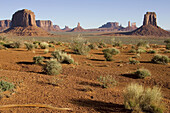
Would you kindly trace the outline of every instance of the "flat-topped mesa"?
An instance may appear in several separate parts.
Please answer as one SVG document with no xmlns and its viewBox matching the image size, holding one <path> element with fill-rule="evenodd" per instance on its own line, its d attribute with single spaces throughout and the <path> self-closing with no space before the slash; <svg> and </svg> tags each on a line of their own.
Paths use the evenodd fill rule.
<svg viewBox="0 0 170 113">
<path fill-rule="evenodd" d="M 143 26 L 144 25 L 150 25 L 157 26 L 157 22 L 156 13 L 154 12 L 147 12 L 144 16 Z"/>
<path fill-rule="evenodd" d="M 11 20 L 0 20 L 0 31 L 2 31 L 9 28 L 11 24 Z"/>
<path fill-rule="evenodd" d="M 11 27 L 25 27 L 32 26 L 36 26 L 35 16 L 34 12 L 31 12 L 33 11 L 26 9 L 22 9 L 24 10 L 20 10 L 14 13 L 12 17 L 12 22 Z"/>
</svg>

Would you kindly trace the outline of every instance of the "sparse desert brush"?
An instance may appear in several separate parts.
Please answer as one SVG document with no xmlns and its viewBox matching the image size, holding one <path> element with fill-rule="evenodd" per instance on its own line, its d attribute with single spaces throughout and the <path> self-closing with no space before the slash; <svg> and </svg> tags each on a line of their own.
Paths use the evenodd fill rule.
<svg viewBox="0 0 170 113">
<path fill-rule="evenodd" d="M 163 113 L 164 109 L 163 103 L 161 102 L 162 98 L 161 89 L 156 87 L 150 88 L 145 88 L 141 85 L 132 83 L 131 84 L 127 86 L 127 87 L 124 91 L 123 96 L 124 94 L 124 104 L 126 109 L 129 109 L 133 111 L 131 112 L 138 112 L 136 113 L 142 112 L 159 113 Z"/>
<path fill-rule="evenodd" d="M 136 49 L 132 49 L 127 52 L 129 53 L 136 53 Z"/>
<path fill-rule="evenodd" d="M 42 42 L 39 44 L 41 49 L 47 49 L 49 46 L 50 45 L 46 42 Z"/>
<path fill-rule="evenodd" d="M 166 49 L 170 50 L 170 43 L 167 43 L 166 45 Z"/>
<path fill-rule="evenodd" d="M 146 77 L 151 76 L 151 74 L 149 70 L 147 69 L 146 69 L 140 68 L 142 69 L 138 69 L 135 73 L 134 71 L 134 75 L 138 78 L 141 78 L 142 79 Z"/>
<path fill-rule="evenodd" d="M 76 54 L 83 55 L 87 55 L 89 53 L 90 49 L 88 46 L 83 43 L 75 42 L 77 43 L 73 43 L 71 46 L 71 48 Z"/>
<path fill-rule="evenodd" d="M 145 53 L 147 51 L 143 48 L 138 48 L 136 52 L 142 54 L 140 53 Z"/>
<path fill-rule="evenodd" d="M 100 76 L 98 79 L 98 81 L 102 83 L 101 85 L 104 89 L 105 88 L 113 87 L 117 85 L 117 80 L 116 82 L 115 78 L 110 75 L 106 75 L 108 76 Z"/>
<path fill-rule="evenodd" d="M 72 56 L 67 54 L 67 53 L 60 51 L 54 51 L 54 53 L 53 51 L 51 55 L 59 62 L 62 63 L 74 64 L 75 63 L 73 58 L 71 57 Z"/>
<path fill-rule="evenodd" d="M 53 44 L 49 44 L 49 47 L 54 48 L 55 46 Z"/>
<path fill-rule="evenodd" d="M 166 51 L 163 52 L 165 53 L 170 53 L 170 50 L 166 50 Z"/>
<path fill-rule="evenodd" d="M 14 87 L 15 87 L 13 83 L 8 82 L 1 80 L 0 83 L 0 91 L 6 91 L 14 89 Z"/>
<path fill-rule="evenodd" d="M 33 59 L 34 63 L 37 64 L 42 64 L 44 59 L 44 57 L 40 56 L 34 56 Z"/>
<path fill-rule="evenodd" d="M 122 42 L 120 41 L 116 41 L 115 38 L 112 38 L 111 41 L 113 47 L 119 46 L 117 47 L 122 47 Z"/>
<path fill-rule="evenodd" d="M 105 56 L 106 61 L 113 61 L 112 55 L 113 57 L 113 55 L 109 53 L 104 53 L 104 58 Z"/>
<path fill-rule="evenodd" d="M 138 41 L 137 47 L 139 47 L 150 48 L 149 43 L 146 41 L 140 41 L 139 43 Z"/>
<path fill-rule="evenodd" d="M 38 45 L 42 42 L 36 41 L 34 41 L 33 44 L 38 44 Z"/>
<path fill-rule="evenodd" d="M 17 42 L 12 42 L 3 44 L 4 47 L 9 48 L 20 48 L 21 44 L 18 40 Z"/>
<path fill-rule="evenodd" d="M 53 59 L 52 59 L 48 61 L 47 61 L 45 65 L 43 67 L 44 72 L 49 75 L 56 75 L 60 74 L 60 73 L 62 70 L 62 66 L 57 60 Z"/>
<path fill-rule="evenodd" d="M 33 50 L 35 48 L 34 44 L 30 43 L 24 43 L 28 51 L 29 50 Z"/>
<path fill-rule="evenodd" d="M 49 53 L 49 49 L 45 49 L 44 51 L 44 55 L 45 54 Z"/>
<path fill-rule="evenodd" d="M 153 54 L 158 53 L 156 52 L 158 51 L 154 50 L 150 49 L 152 50 L 147 51 L 147 53 Z"/>
<path fill-rule="evenodd" d="M 129 58 L 129 64 L 137 64 L 141 62 L 133 58 Z"/>
<path fill-rule="evenodd" d="M 102 48 L 107 46 L 107 44 L 102 41 L 98 43 L 98 48 Z"/>
<path fill-rule="evenodd" d="M 152 59 L 151 62 L 159 64 L 168 64 L 170 62 L 170 58 L 169 57 L 165 55 L 160 55 L 159 54 L 155 55 Z"/>
<path fill-rule="evenodd" d="M 109 49 L 105 49 L 102 51 L 105 55 L 105 53 L 110 53 L 112 55 L 116 55 L 120 53 L 120 51 L 118 49 L 114 48 L 107 48 Z"/>
<path fill-rule="evenodd" d="M 167 44 L 170 43 L 170 39 L 167 39 L 163 42 Z"/>
<path fill-rule="evenodd" d="M 90 44 L 87 46 L 91 49 L 96 49 L 97 51 L 98 47 L 97 44 L 93 43 L 94 44 Z"/>
</svg>

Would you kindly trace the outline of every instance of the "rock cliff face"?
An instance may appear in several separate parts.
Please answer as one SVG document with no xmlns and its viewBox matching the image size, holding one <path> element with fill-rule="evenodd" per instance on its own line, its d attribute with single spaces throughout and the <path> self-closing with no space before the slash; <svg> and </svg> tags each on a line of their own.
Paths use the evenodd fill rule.
<svg viewBox="0 0 170 113">
<path fill-rule="evenodd" d="M 36 26 L 35 17 L 34 13 L 30 10 L 26 9 L 22 9 L 24 10 L 20 10 L 13 14 L 11 27 L 25 27 L 32 26 Z"/>
<path fill-rule="evenodd" d="M 35 17 L 34 13 L 31 10 L 26 9 L 20 10 L 13 14 L 12 19 L 11 27 L 3 32 L 13 34 L 19 36 L 45 36 L 49 35 L 47 36 L 52 35 L 48 33 L 42 29 L 38 27 L 37 26 L 35 21 Z"/>
<path fill-rule="evenodd" d="M 144 16 L 143 26 L 144 25 L 149 25 L 150 24 L 154 26 L 158 26 L 157 25 L 156 13 L 154 12 L 147 12 Z"/>
<path fill-rule="evenodd" d="M 67 26 L 66 25 L 64 29 L 61 30 L 65 32 L 72 31 L 70 30 L 72 29 Z"/>
<path fill-rule="evenodd" d="M 0 20 L 0 32 L 9 28 L 11 24 L 11 20 Z"/>
<path fill-rule="evenodd" d="M 135 35 L 150 36 L 157 36 L 161 37 L 164 36 L 162 37 L 166 36 L 170 36 L 170 32 L 167 31 L 163 29 L 158 26 L 157 25 L 156 13 L 154 12 L 147 12 L 144 16 L 144 18 L 143 25 L 139 28 L 131 32 L 125 34 L 131 35 Z"/>
<path fill-rule="evenodd" d="M 52 21 L 48 20 L 36 20 L 36 25 L 41 28 L 47 31 L 55 31 L 55 29 L 54 29 Z"/>
<path fill-rule="evenodd" d="M 59 26 L 57 25 L 53 25 L 53 28 L 56 30 L 61 30 Z"/>
<path fill-rule="evenodd" d="M 77 27 L 74 28 L 70 31 L 73 32 L 81 32 L 86 30 L 81 27 L 79 21 Z"/>
<path fill-rule="evenodd" d="M 105 24 L 98 28 L 115 28 L 119 27 L 119 23 L 117 22 L 109 22 Z"/>
</svg>

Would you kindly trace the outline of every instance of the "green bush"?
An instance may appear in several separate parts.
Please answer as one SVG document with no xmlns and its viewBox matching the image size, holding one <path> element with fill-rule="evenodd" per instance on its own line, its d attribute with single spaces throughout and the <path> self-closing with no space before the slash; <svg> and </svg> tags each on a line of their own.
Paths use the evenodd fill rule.
<svg viewBox="0 0 170 113">
<path fill-rule="evenodd" d="M 142 112 L 159 113 L 163 113 L 164 109 L 163 108 L 163 104 L 161 102 L 162 96 L 160 88 L 154 87 L 152 89 L 150 88 L 145 88 L 141 85 L 137 84 L 133 84 L 133 83 L 129 85 L 128 85 L 126 89 L 124 91 L 124 104 L 126 109 L 129 109 L 133 111 L 131 112 Z"/>
<path fill-rule="evenodd" d="M 75 42 L 71 45 L 71 49 L 77 54 L 82 55 L 87 55 L 89 53 L 90 49 L 88 46 L 83 43 L 77 42 Z"/>
<path fill-rule="evenodd" d="M 43 49 L 47 49 L 49 46 L 50 45 L 46 42 L 41 42 L 40 44 L 40 48 Z"/>
<path fill-rule="evenodd" d="M 152 58 L 151 62 L 159 64 L 168 64 L 170 61 L 169 57 L 164 55 L 156 55 Z"/>
<path fill-rule="evenodd" d="M 149 70 L 145 69 L 138 69 L 135 73 L 134 71 L 134 75 L 137 77 L 142 79 L 148 76 L 151 76 L 151 74 Z"/>
<path fill-rule="evenodd" d="M 166 45 L 166 49 L 170 50 L 170 43 L 169 43 L 167 44 Z"/>
<path fill-rule="evenodd" d="M 68 55 L 67 53 L 60 51 L 54 51 L 54 53 L 53 51 L 51 55 L 56 59 L 57 59 L 58 62 L 63 63 L 74 64 L 74 59 L 70 56 L 72 55 Z"/>
<path fill-rule="evenodd" d="M 122 47 L 122 42 L 120 41 L 115 41 L 114 43 L 113 41 L 113 45 L 112 43 L 113 47 L 119 46 L 117 47 Z"/>
<path fill-rule="evenodd" d="M 129 53 L 136 53 L 136 50 L 134 49 L 132 49 L 127 52 Z"/>
<path fill-rule="evenodd" d="M 52 59 L 48 61 L 47 61 L 45 65 L 43 67 L 45 73 L 49 75 L 56 75 L 60 74 L 60 73 L 62 70 L 62 65 L 57 61 L 53 59 Z"/>
<path fill-rule="evenodd" d="M 35 48 L 34 44 L 30 43 L 24 43 L 28 51 L 29 50 L 33 50 Z"/>
<path fill-rule="evenodd" d="M 6 91 L 10 90 L 14 88 L 14 84 L 12 84 L 12 83 L 1 80 L 0 83 L 0 91 Z"/>
<path fill-rule="evenodd" d="M 98 43 L 98 48 L 102 48 L 107 46 L 106 43 L 105 43 L 102 41 Z"/>
<path fill-rule="evenodd" d="M 129 58 L 129 64 L 137 64 L 141 62 L 137 60 L 132 58 Z"/>
<path fill-rule="evenodd" d="M 37 64 L 42 64 L 44 59 L 44 57 L 40 56 L 34 56 L 33 59 L 34 63 Z"/>
<path fill-rule="evenodd" d="M 163 42 L 168 44 L 169 42 L 170 44 L 170 39 L 168 39 Z"/>
<path fill-rule="evenodd" d="M 150 47 L 148 42 L 146 41 L 140 41 L 137 45 L 137 47 L 141 47 L 148 48 Z"/>
<path fill-rule="evenodd" d="M 88 45 L 89 48 L 92 49 L 98 49 L 98 47 L 95 43 L 93 44 Z"/>
<path fill-rule="evenodd" d="M 98 79 L 98 81 L 102 83 L 103 84 L 101 84 L 103 88 L 113 87 L 117 85 L 117 81 L 111 76 L 109 75 L 105 77 L 104 76 L 100 76 Z"/>
<path fill-rule="evenodd" d="M 104 53 L 104 58 L 105 56 L 106 61 L 113 61 L 112 55 L 113 57 L 113 55 L 109 53 Z"/>
<path fill-rule="evenodd" d="M 20 48 L 21 44 L 20 42 L 13 42 L 9 43 L 3 44 L 4 47 L 9 48 Z"/>
<path fill-rule="evenodd" d="M 151 50 L 147 51 L 147 53 L 153 54 L 158 53 L 154 50 Z"/>
<path fill-rule="evenodd" d="M 53 44 L 49 44 L 49 47 L 54 48 L 55 46 Z"/>
<path fill-rule="evenodd" d="M 116 55 L 120 53 L 120 51 L 118 49 L 114 48 L 107 48 L 109 49 L 105 49 L 102 51 L 105 55 L 105 53 L 110 53 L 112 55 Z"/>
<path fill-rule="evenodd" d="M 146 50 L 142 48 L 138 48 L 136 52 L 142 54 L 140 53 L 145 53 L 146 51 Z"/>
</svg>

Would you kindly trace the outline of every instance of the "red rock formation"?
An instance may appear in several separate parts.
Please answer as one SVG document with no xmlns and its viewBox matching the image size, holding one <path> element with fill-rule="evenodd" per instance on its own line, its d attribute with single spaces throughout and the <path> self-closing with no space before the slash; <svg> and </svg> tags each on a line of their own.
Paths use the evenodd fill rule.
<svg viewBox="0 0 170 113">
<path fill-rule="evenodd" d="M 154 26 L 158 26 L 157 25 L 156 13 L 154 12 L 147 12 L 144 16 L 143 26 L 144 25 L 149 25 L 150 24 Z"/>
<path fill-rule="evenodd" d="M 56 29 L 54 29 L 52 21 L 48 20 L 36 20 L 36 25 L 41 28 L 47 31 L 56 31 Z"/>
<path fill-rule="evenodd" d="M 80 32 L 87 31 L 81 27 L 79 21 L 77 27 L 74 28 L 70 31 L 73 32 Z"/>
<path fill-rule="evenodd" d="M 59 26 L 57 25 L 53 25 L 53 27 L 55 30 L 60 31 L 61 30 Z"/>
<path fill-rule="evenodd" d="M 9 28 L 11 24 L 11 20 L 0 20 L 0 31 L 3 31 Z"/>
<path fill-rule="evenodd" d="M 3 32 L 8 33 L 20 36 L 45 36 L 49 35 L 47 36 L 52 35 L 48 33 L 42 29 L 36 26 L 35 17 L 34 13 L 30 10 L 25 9 L 21 10 L 20 10 L 13 14 L 12 19 L 12 21 L 11 28 L 8 29 Z"/>
<path fill-rule="evenodd" d="M 70 30 L 72 29 L 67 26 L 66 25 L 64 29 L 61 30 L 65 32 L 72 31 Z"/>
</svg>

